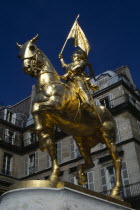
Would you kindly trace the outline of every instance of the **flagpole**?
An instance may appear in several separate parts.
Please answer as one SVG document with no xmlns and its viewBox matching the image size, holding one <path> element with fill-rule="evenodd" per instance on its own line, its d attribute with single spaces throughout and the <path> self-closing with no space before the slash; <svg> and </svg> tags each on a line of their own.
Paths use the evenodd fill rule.
<svg viewBox="0 0 140 210">
<path fill-rule="evenodd" d="M 68 34 L 67 38 L 64 44 L 61 51 L 60 54 L 62 54 L 63 51 L 66 45 L 67 42 L 68 40 L 68 36 L 70 35 Z M 79 18 L 80 14 L 79 13 L 74 22 L 74 24 L 72 26 L 73 27 L 74 24 L 74 25 L 78 18 Z M 72 28 L 71 28 L 72 29 Z M 71 30 L 70 30 L 71 31 Z M 70 33 L 70 32 L 69 32 Z"/>
</svg>

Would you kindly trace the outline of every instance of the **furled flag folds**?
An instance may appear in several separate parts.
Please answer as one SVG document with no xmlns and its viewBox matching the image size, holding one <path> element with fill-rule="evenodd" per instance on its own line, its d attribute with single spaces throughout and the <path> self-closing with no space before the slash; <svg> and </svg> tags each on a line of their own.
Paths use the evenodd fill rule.
<svg viewBox="0 0 140 210">
<path fill-rule="evenodd" d="M 90 50 L 90 46 L 88 41 L 83 31 L 79 25 L 77 21 L 78 20 L 76 20 L 73 25 L 71 29 L 67 38 L 67 40 L 71 38 L 74 38 L 74 42 L 73 43 L 75 47 L 80 47 L 88 56 L 88 54 Z"/>
</svg>

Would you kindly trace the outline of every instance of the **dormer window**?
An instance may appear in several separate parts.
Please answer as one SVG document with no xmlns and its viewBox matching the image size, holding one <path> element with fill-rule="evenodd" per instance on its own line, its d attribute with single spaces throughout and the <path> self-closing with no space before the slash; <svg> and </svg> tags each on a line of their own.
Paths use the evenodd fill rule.
<svg viewBox="0 0 140 210">
<path fill-rule="evenodd" d="M 14 113 L 10 110 L 9 109 L 5 109 L 4 112 L 4 120 L 6 120 L 6 121 L 11 123 L 14 124 L 16 123 L 16 113 Z"/>
</svg>

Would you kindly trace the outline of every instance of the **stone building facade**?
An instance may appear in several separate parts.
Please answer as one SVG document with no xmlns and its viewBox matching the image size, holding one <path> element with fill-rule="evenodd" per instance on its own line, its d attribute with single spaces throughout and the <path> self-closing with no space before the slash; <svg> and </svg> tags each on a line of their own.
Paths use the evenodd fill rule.
<svg viewBox="0 0 140 210">
<path fill-rule="evenodd" d="M 139 202 L 140 196 L 140 117 L 140 92 L 136 87 L 131 76 L 129 68 L 127 66 L 123 66 L 113 71 L 107 71 L 96 77 L 96 82 L 100 89 L 92 94 L 96 105 L 102 105 L 108 108 L 112 114 L 115 120 L 117 129 L 116 134 L 116 142 L 119 155 L 122 159 L 122 183 L 123 185 L 121 193 L 123 198 L 130 201 L 135 204 Z M 5 107 L 0 106 L 0 192 L 2 193 L 8 190 L 8 187 L 12 184 L 21 180 L 43 179 L 47 179 L 51 171 L 51 161 L 48 152 L 40 152 L 37 137 L 34 131 L 34 123 L 30 112 L 33 99 L 35 95 L 35 87 L 32 87 L 32 95 L 17 104 L 13 106 Z M 95 167 L 86 172 L 88 181 L 83 187 L 99 192 L 102 192 L 108 194 L 110 190 L 113 186 L 115 181 L 115 175 L 111 157 L 105 145 L 99 144 L 93 148 L 91 152 Z M 76 184 L 77 184 L 76 173 L 76 166 L 83 161 L 83 160 L 72 137 L 65 134 L 59 128 L 55 128 L 55 135 L 58 161 L 61 168 L 61 176 L 63 180 Z"/>
</svg>

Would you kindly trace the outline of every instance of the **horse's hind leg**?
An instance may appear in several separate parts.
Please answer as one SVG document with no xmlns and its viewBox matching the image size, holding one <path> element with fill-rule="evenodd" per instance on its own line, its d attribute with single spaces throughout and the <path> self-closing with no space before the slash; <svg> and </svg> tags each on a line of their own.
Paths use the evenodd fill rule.
<svg viewBox="0 0 140 210">
<path fill-rule="evenodd" d="M 90 155 L 90 152 L 91 148 L 87 143 L 85 138 L 87 137 L 74 137 L 75 140 L 78 147 L 80 153 L 84 159 L 85 161 L 85 163 L 78 166 L 77 171 L 78 184 L 80 184 L 81 185 L 86 183 L 87 179 L 87 177 L 85 173 L 85 170 L 90 168 L 94 167 L 94 164 Z"/>
<path fill-rule="evenodd" d="M 103 129 L 102 127 L 103 135 L 103 140 L 107 147 L 112 157 L 113 161 L 114 169 L 115 167 L 116 182 L 115 186 L 113 188 L 110 193 L 110 196 L 115 198 L 120 199 L 122 200 L 120 196 L 121 182 L 121 170 L 122 162 L 118 155 L 117 151 L 117 147 L 115 143 L 114 144 L 115 138 L 115 131 L 113 126 L 113 122 L 109 121 L 104 123 L 103 124 Z"/>
</svg>

